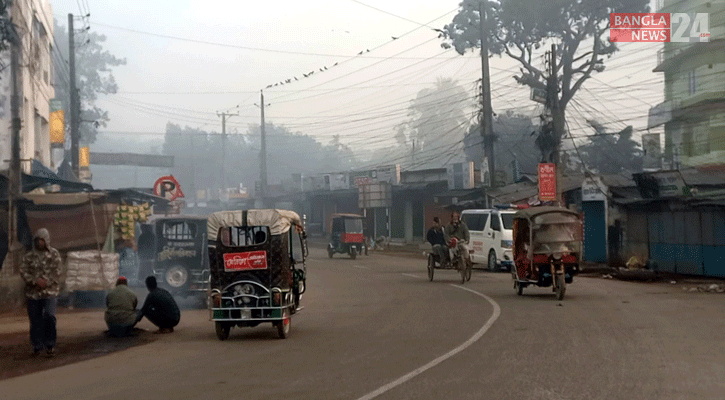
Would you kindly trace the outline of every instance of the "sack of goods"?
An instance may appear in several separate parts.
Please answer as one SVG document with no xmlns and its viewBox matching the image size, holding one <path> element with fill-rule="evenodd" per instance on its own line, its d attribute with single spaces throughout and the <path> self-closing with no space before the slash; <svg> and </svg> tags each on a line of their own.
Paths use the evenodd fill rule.
<svg viewBox="0 0 725 400">
<path fill-rule="evenodd" d="M 77 291 L 109 290 L 113 288 L 119 276 L 119 254 L 115 253 L 100 253 L 94 250 L 89 251 L 82 251 L 70 252 L 67 254 L 65 288 L 68 292 Z"/>
</svg>

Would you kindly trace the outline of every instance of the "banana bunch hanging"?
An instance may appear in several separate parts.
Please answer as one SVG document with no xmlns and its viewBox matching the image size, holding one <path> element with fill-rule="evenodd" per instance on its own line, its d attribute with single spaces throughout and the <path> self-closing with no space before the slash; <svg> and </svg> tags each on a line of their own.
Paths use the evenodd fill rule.
<svg viewBox="0 0 725 400">
<path fill-rule="evenodd" d="M 118 210 L 114 217 L 114 225 L 123 240 L 131 240 L 135 239 L 135 226 L 136 222 L 146 222 L 151 214 L 151 208 L 148 203 L 144 203 L 137 206 L 123 204 L 119 206 Z"/>
</svg>

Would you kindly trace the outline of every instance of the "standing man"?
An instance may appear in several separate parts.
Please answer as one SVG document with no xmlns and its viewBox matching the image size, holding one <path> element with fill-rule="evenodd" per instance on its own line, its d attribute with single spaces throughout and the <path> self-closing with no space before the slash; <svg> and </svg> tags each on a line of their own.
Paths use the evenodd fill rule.
<svg viewBox="0 0 725 400">
<path fill-rule="evenodd" d="M 444 232 L 446 242 L 450 242 L 451 238 L 456 238 L 458 243 L 457 248 L 464 260 L 469 260 L 469 251 L 467 246 L 470 241 L 470 234 L 467 226 L 464 222 L 460 220 L 460 213 L 457 211 L 453 211 L 451 215 L 451 223 L 447 225 Z"/>
<path fill-rule="evenodd" d="M 138 321 L 145 316 L 150 322 L 159 327 L 158 333 L 171 333 L 180 320 L 180 310 L 172 295 L 166 290 L 157 286 L 157 282 L 155 276 L 148 276 L 145 282 L 149 293 L 146 298 L 143 306 L 138 316 Z"/>
<path fill-rule="evenodd" d="M 438 217 L 433 217 L 433 226 L 429 230 L 426 237 L 427 241 L 432 245 L 432 252 L 439 257 L 440 263 L 442 265 L 447 262 L 447 258 L 448 253 L 447 248 L 445 237 L 442 226 Z"/>
<path fill-rule="evenodd" d="M 130 335 L 136 323 L 140 320 L 139 316 L 140 312 L 136 310 L 137 304 L 137 296 L 129 289 L 127 278 L 122 276 L 117 279 L 116 287 L 108 293 L 106 301 L 107 307 L 105 314 L 105 320 L 109 329 L 108 334 L 115 337 L 122 337 Z"/>
<path fill-rule="evenodd" d="M 21 276 L 25 283 L 25 292 L 27 300 L 27 309 L 30 322 L 30 337 L 34 355 L 38 355 L 44 348 L 48 356 L 53 356 L 55 352 L 56 340 L 56 301 L 60 290 L 61 258 L 59 252 L 50 246 L 50 237 L 47 229 L 41 228 L 36 233 L 33 239 L 33 249 L 24 256 L 20 271 Z"/>
</svg>

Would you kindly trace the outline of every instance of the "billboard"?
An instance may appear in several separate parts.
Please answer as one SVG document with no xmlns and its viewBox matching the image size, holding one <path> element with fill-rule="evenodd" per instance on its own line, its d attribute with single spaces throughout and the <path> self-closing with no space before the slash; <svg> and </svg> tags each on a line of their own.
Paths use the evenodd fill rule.
<svg viewBox="0 0 725 400">
<path fill-rule="evenodd" d="M 390 183 L 373 183 L 371 184 L 366 184 L 359 186 L 359 208 L 363 209 L 372 208 L 381 208 L 392 207 L 392 191 Z"/>
</svg>

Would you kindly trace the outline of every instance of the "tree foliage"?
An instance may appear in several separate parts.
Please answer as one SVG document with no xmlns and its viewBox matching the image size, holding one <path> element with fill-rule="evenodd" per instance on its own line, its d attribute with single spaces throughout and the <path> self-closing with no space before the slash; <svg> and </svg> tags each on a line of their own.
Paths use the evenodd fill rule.
<svg viewBox="0 0 725 400">
<path fill-rule="evenodd" d="M 422 89 L 412 101 L 408 109 L 408 119 L 396 127 L 395 139 L 403 151 L 409 155 L 414 150 L 411 160 L 415 159 L 414 168 L 422 168 L 439 167 L 447 160 L 438 156 L 458 153 L 462 154 L 464 137 L 468 122 L 465 112 L 469 96 L 465 89 L 449 78 L 438 78 L 435 87 Z"/>
<path fill-rule="evenodd" d="M 237 187 L 241 184 L 250 189 L 260 177 L 261 134 L 259 125 L 251 124 L 245 134 L 230 134 L 222 141 L 222 134 L 206 132 L 193 128 L 167 123 L 163 153 L 174 156 L 174 164 L 173 173 L 183 187 L 189 187 L 191 192 L 204 189 L 216 190 L 223 187 Z M 293 173 L 313 174 L 318 173 L 343 171 L 353 166 L 356 161 L 353 152 L 335 136 L 328 145 L 324 145 L 310 136 L 291 132 L 284 126 L 267 123 L 265 127 L 266 136 L 268 184 L 275 184 L 290 179 Z M 222 186 L 222 168 L 224 168 L 225 182 Z M 225 155 L 222 163 L 223 150 Z"/>
<path fill-rule="evenodd" d="M 606 128 L 597 121 L 593 120 L 587 120 L 588 124 L 597 132 L 591 138 L 590 142 L 579 148 L 583 164 L 588 168 L 602 174 L 631 173 L 641 172 L 643 166 L 643 154 L 638 142 L 632 139 L 633 131 L 632 126 L 628 126 L 624 129 L 615 133 L 608 132 Z"/>
<path fill-rule="evenodd" d="M 75 44 L 76 50 L 76 61 L 77 87 L 79 91 L 81 106 L 81 118 L 80 131 L 81 141 L 85 143 L 94 143 L 98 128 L 105 127 L 110 119 L 107 111 L 96 105 L 99 94 L 114 94 L 119 89 L 112 72 L 112 68 L 126 64 L 126 60 L 118 58 L 102 48 L 107 36 L 91 32 L 82 35 L 77 35 Z M 60 65 L 56 62 L 54 66 L 55 87 L 56 97 L 62 101 L 66 115 L 70 115 L 70 105 L 69 70 L 68 65 Z M 54 19 L 54 41 L 60 53 L 66 57 L 70 54 L 68 50 L 68 33 L 66 27 L 59 25 L 57 19 Z M 78 42 L 81 38 L 86 40 Z"/>
<path fill-rule="evenodd" d="M 494 147 L 496 164 L 495 171 L 506 171 L 508 183 L 513 182 L 514 159 L 518 163 L 518 167 L 522 173 L 535 174 L 539 160 L 537 155 L 538 151 L 535 142 L 535 138 L 532 134 L 537 128 L 529 117 L 510 110 L 496 116 L 493 121 L 493 132 L 497 139 Z M 469 128 L 464 141 L 467 160 L 479 163 L 483 160 L 484 155 L 480 124 L 476 123 Z"/>
<path fill-rule="evenodd" d="M 549 42 L 558 43 L 556 55 L 557 65 L 556 73 L 557 95 L 552 97 L 553 119 L 551 126 L 541 132 L 552 137 L 540 139 L 541 150 L 548 159 L 560 145 L 565 129 L 565 111 L 568 104 L 587 79 L 595 72 L 604 71 L 604 57 L 611 57 L 619 49 L 604 36 L 609 28 L 610 13 L 627 13 L 648 12 L 650 0 L 554 0 L 537 2 L 532 0 L 501 0 L 497 2 L 474 0 L 463 0 L 460 4 L 461 8 L 450 24 L 445 26 L 440 36 L 445 38 L 444 48 L 454 47 L 459 54 L 464 54 L 467 50 L 481 47 L 481 8 L 486 7 L 486 24 L 484 28 L 491 54 L 508 56 L 520 63 L 520 74 L 513 77 L 519 84 L 546 91 L 548 72 L 536 65 L 535 57 L 541 54 L 540 49 Z"/>
</svg>

